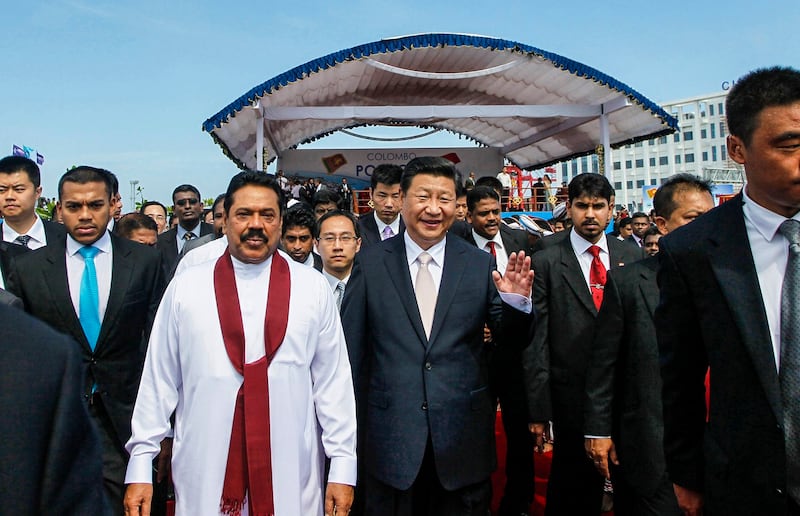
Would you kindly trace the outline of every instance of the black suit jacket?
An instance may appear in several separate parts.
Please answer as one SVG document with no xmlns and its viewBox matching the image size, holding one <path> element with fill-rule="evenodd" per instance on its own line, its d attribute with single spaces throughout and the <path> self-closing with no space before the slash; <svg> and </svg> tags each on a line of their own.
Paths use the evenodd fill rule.
<svg viewBox="0 0 800 516">
<path fill-rule="evenodd" d="M 164 276 L 168 281 L 173 276 L 179 259 L 179 255 L 177 243 L 177 228 L 172 228 L 158 236 L 156 247 L 161 253 L 162 267 Z M 200 224 L 200 233 L 199 238 L 209 234 L 213 234 L 214 230 L 213 225 L 202 222 Z"/>
<path fill-rule="evenodd" d="M 446 238 L 444 266 L 430 339 L 426 338 L 418 310 L 407 261 L 404 237 L 389 239 L 359 252 L 346 290 L 342 308 L 342 319 L 354 376 L 361 419 L 359 424 L 365 438 L 360 447 L 367 471 L 381 481 L 399 490 L 409 489 L 419 472 L 427 443 L 430 438 L 440 481 L 446 489 L 452 490 L 485 480 L 495 468 L 494 427 L 496 407 L 488 386 L 488 347 L 483 342 L 483 329 L 486 322 L 498 337 L 508 332 L 525 333 L 534 318 L 502 303 L 491 276 L 494 265 L 491 255 L 477 249 L 460 238 Z"/>
<path fill-rule="evenodd" d="M 715 514 L 786 514 L 786 462 L 784 443 L 781 394 L 769 329 L 744 221 L 742 199 L 741 194 L 686 226 L 667 235 L 660 241 L 659 266 L 660 305 L 656 311 L 656 324 L 662 367 L 666 469 L 674 483 L 706 494 L 706 505 Z M 706 424 L 704 378 L 710 366 L 710 415 Z"/>
<path fill-rule="evenodd" d="M 664 478 L 663 428 L 658 347 L 653 316 L 659 300 L 659 294 L 656 278 L 657 258 L 651 257 L 611 271 L 605 286 L 603 302 L 596 321 L 596 328 L 587 373 L 584 412 L 584 434 L 596 436 L 612 436 L 621 464 L 620 470 L 629 485 L 636 489 L 641 496 L 652 496 Z"/>
<path fill-rule="evenodd" d="M 381 242 L 381 236 L 378 230 L 377 224 L 375 220 L 374 212 L 369 212 L 360 216 L 357 222 L 361 239 L 362 239 L 361 247 L 362 251 L 366 247 Z M 398 234 L 402 234 L 405 230 L 405 226 L 401 216 L 400 218 Z"/>
<path fill-rule="evenodd" d="M 2 276 L 4 284 L 7 286 L 9 282 L 9 277 L 11 273 L 11 262 L 14 257 L 31 251 L 26 247 L 8 242 L 0 241 L 0 272 Z"/>
<path fill-rule="evenodd" d="M 87 400 L 95 383 L 121 443 L 125 443 L 131 435 L 130 422 L 150 330 L 163 288 L 163 283 L 158 252 L 150 247 L 111 235 L 113 251 L 111 287 L 107 306 L 95 350 L 92 352 L 72 303 L 69 291 L 66 267 L 66 237 L 45 247 L 28 253 L 12 263 L 14 274 L 9 289 L 23 300 L 25 310 L 60 332 L 72 336 L 79 345 L 85 382 L 82 389 Z"/>
<path fill-rule="evenodd" d="M 71 514 L 107 514 L 101 487 L 103 479 L 100 443 L 81 398 L 82 372 L 80 355 L 75 342 L 17 309 L 0 304 L 0 387 L 0 457 L 4 470 L 0 478 L 0 498 L 3 502 L 1 513 L 18 515 Z"/>
<path fill-rule="evenodd" d="M 559 237 L 555 244 L 533 255 L 532 264 L 535 274 L 534 279 L 533 300 L 539 320 L 534 332 L 532 344 L 522 353 L 528 399 L 530 420 L 534 422 L 553 420 L 556 426 L 555 431 L 567 431 L 581 435 L 583 431 L 583 405 L 586 374 L 593 337 L 597 310 L 575 254 L 569 237 Z M 607 239 L 611 269 L 643 259 L 644 255 L 641 250 L 610 237 Z"/>
</svg>

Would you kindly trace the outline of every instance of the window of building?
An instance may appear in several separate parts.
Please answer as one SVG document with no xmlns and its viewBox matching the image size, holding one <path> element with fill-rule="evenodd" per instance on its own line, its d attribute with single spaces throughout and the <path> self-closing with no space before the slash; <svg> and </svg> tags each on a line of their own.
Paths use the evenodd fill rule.
<svg viewBox="0 0 800 516">
<path fill-rule="evenodd" d="M 633 181 L 627 181 L 626 186 L 627 184 L 627 189 L 633 189 Z"/>
<path fill-rule="evenodd" d="M 727 159 L 727 149 L 725 145 L 721 145 L 720 148 L 721 155 L 721 159 L 722 161 L 726 161 Z"/>
<path fill-rule="evenodd" d="M 667 136 L 663 136 L 658 139 L 658 143 L 661 145 L 667 144 Z"/>
<path fill-rule="evenodd" d="M 614 162 L 613 163 L 613 170 L 620 170 L 621 168 L 621 162 L 617 161 L 616 161 Z"/>
<path fill-rule="evenodd" d="M 657 179 L 653 178 L 650 181 L 650 185 L 652 185 L 653 186 L 658 184 L 658 183 Z"/>
<path fill-rule="evenodd" d="M 702 154 L 702 160 L 703 162 L 707 162 L 708 160 L 708 153 L 707 151 L 703 151 Z"/>
<path fill-rule="evenodd" d="M 716 125 L 712 123 L 711 125 L 710 123 L 710 130 L 711 138 L 715 138 L 716 136 Z"/>
<path fill-rule="evenodd" d="M 644 180 L 637 180 L 636 183 L 636 187 L 639 188 L 643 186 L 644 186 L 645 182 Z"/>
<path fill-rule="evenodd" d="M 622 189 L 622 183 L 620 182 L 615 182 L 614 184 L 614 188 L 617 192 L 618 191 Z"/>
<path fill-rule="evenodd" d="M 584 156 L 580 158 L 581 172 L 584 173 L 588 172 L 588 160 L 587 156 Z"/>
<path fill-rule="evenodd" d="M 655 139 L 651 139 L 647 141 L 649 146 L 654 146 L 655 144 Z"/>
<path fill-rule="evenodd" d="M 642 159 L 637 159 L 636 158 L 635 163 L 636 168 L 643 168 L 644 166 L 644 160 Z"/>
<path fill-rule="evenodd" d="M 710 116 L 714 116 L 714 108 L 715 110 L 714 104 L 709 104 L 709 112 Z"/>
<path fill-rule="evenodd" d="M 643 145 L 644 144 L 640 141 L 634 144 L 634 147 L 639 148 L 641 148 Z"/>
<path fill-rule="evenodd" d="M 666 156 L 663 156 L 659 157 L 659 165 L 666 166 L 664 165 L 668 165 L 668 157 Z"/>
<path fill-rule="evenodd" d="M 679 142 L 680 140 L 680 133 L 676 132 L 674 135 L 673 141 L 675 142 Z"/>
<path fill-rule="evenodd" d="M 694 155 L 693 153 L 688 153 L 686 154 L 685 155 L 685 163 L 694 163 L 695 160 Z"/>
<path fill-rule="evenodd" d="M 674 157 L 674 163 L 677 164 L 681 164 L 681 155 L 677 154 Z"/>
<path fill-rule="evenodd" d="M 703 128 L 702 130 L 701 128 L 701 139 L 707 139 L 707 129 Z"/>
<path fill-rule="evenodd" d="M 597 173 L 598 173 L 599 169 L 599 163 L 597 155 L 591 155 L 592 172 Z"/>
<path fill-rule="evenodd" d="M 560 165 L 562 166 L 562 177 L 566 178 L 565 179 L 569 177 L 568 174 L 569 172 L 568 163 L 564 162 Z"/>
<path fill-rule="evenodd" d="M 649 166 L 651 167 L 655 167 L 656 165 L 656 159 L 655 157 L 651 157 L 650 159 L 649 157 Z"/>
<path fill-rule="evenodd" d="M 689 141 L 693 140 L 693 131 L 685 131 L 684 134 L 684 141 Z"/>
<path fill-rule="evenodd" d="M 712 154 L 712 161 L 717 161 L 717 148 L 716 146 L 712 146 L 711 148 Z"/>
<path fill-rule="evenodd" d="M 578 174 L 578 161 L 576 160 L 572 160 L 572 171 L 573 177 Z"/>
<path fill-rule="evenodd" d="M 630 160 L 626 160 L 625 163 L 625 168 L 628 169 L 632 168 L 632 161 Z"/>
<path fill-rule="evenodd" d="M 724 138 L 726 136 L 726 132 L 724 122 L 719 122 L 719 130 L 720 138 Z"/>
<path fill-rule="evenodd" d="M 720 116 L 724 115 L 724 107 L 723 103 L 718 103 L 718 112 Z"/>
</svg>

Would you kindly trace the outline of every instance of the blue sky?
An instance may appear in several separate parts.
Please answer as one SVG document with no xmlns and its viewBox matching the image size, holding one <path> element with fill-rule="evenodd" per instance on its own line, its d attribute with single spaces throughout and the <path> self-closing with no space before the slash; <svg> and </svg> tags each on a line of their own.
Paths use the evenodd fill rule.
<svg viewBox="0 0 800 516">
<path fill-rule="evenodd" d="M 624 82 L 652 100 L 662 102 L 720 91 L 722 82 L 735 79 L 753 68 L 778 64 L 800 68 L 799 42 L 800 10 L 796 0 L 769 0 L 757 7 L 750 1 L 597 2 L 481 1 L 360 1 L 228 2 L 55 0 L 49 1 L 1 1 L 4 22 L 0 37 L 3 73 L 0 77 L 0 155 L 10 154 L 13 144 L 32 146 L 47 158 L 42 170 L 45 196 L 55 197 L 58 177 L 71 165 L 86 164 L 108 168 L 119 176 L 124 201 L 129 204 L 130 180 L 138 180 L 146 198 L 167 201 L 175 184 L 194 183 L 206 198 L 222 192 L 236 168 L 201 128 L 202 122 L 254 86 L 297 65 L 335 51 L 387 37 L 426 32 L 465 32 L 513 40 L 554 52 L 596 68 Z M 366 142 L 341 135 L 318 141 L 316 147 L 363 147 Z M 412 142 L 416 147 L 458 144 L 458 140 L 440 135 Z"/>
</svg>

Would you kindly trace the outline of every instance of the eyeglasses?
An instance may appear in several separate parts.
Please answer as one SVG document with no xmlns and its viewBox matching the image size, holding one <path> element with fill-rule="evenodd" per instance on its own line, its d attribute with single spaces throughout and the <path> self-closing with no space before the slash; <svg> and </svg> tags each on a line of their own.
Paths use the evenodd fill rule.
<svg viewBox="0 0 800 516">
<path fill-rule="evenodd" d="M 180 200 L 174 202 L 178 206 L 184 206 L 188 204 L 193 206 L 199 203 L 199 199 L 195 198 L 189 198 L 185 199 L 180 199 Z"/>
<path fill-rule="evenodd" d="M 333 245 L 338 239 L 343 245 L 348 245 L 354 243 L 357 239 L 356 235 L 348 234 L 338 235 L 340 236 L 330 235 L 326 235 L 319 238 L 318 241 L 327 245 Z"/>
</svg>

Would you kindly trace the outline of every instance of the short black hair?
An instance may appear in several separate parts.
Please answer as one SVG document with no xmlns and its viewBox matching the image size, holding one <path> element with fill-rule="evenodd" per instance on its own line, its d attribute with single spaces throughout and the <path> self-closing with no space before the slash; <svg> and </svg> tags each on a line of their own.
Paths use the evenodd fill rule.
<svg viewBox="0 0 800 516">
<path fill-rule="evenodd" d="M 607 178 L 601 174 L 595 173 L 582 173 L 574 177 L 570 182 L 568 186 L 568 199 L 571 204 L 574 199 L 585 196 L 606 199 L 610 205 L 611 199 L 614 195 L 614 190 Z"/>
<path fill-rule="evenodd" d="M 653 198 L 653 205 L 656 215 L 668 219 L 677 208 L 677 204 L 675 198 L 677 193 L 689 190 L 694 190 L 707 193 L 713 197 L 711 184 L 707 181 L 688 173 L 680 173 L 672 176 L 665 180 L 657 190 Z"/>
<path fill-rule="evenodd" d="M 624 217 L 615 225 L 620 228 L 633 224 L 632 223 L 632 218 L 630 217 Z"/>
<path fill-rule="evenodd" d="M 186 192 L 190 192 L 195 194 L 198 200 L 201 200 L 201 196 L 199 190 L 195 186 L 188 184 L 183 184 L 178 186 L 173 190 L 172 197 L 173 205 L 175 201 L 175 196 L 179 193 Z"/>
<path fill-rule="evenodd" d="M 467 193 L 467 210 L 471 213 L 479 202 L 484 199 L 493 199 L 499 202 L 500 201 L 500 197 L 496 191 L 492 188 L 487 186 L 476 186 Z"/>
<path fill-rule="evenodd" d="M 630 217 L 631 219 L 640 218 L 649 218 L 648 214 L 647 214 L 643 212 L 634 212 Z"/>
<path fill-rule="evenodd" d="M 456 183 L 456 170 L 454 165 L 451 161 L 441 157 L 425 156 L 427 157 L 417 157 L 408 162 L 404 168 L 401 180 L 401 191 L 407 192 L 415 176 L 419 174 L 425 174 L 437 177 L 445 177 L 452 180 L 454 191 Z"/>
<path fill-rule="evenodd" d="M 331 203 L 335 204 L 338 208 L 341 201 L 341 196 L 336 192 L 329 189 L 325 188 L 318 191 L 314 194 L 312 201 L 312 208 L 316 208 L 317 205 Z"/>
<path fill-rule="evenodd" d="M 346 217 L 352 224 L 356 238 L 360 238 L 360 233 L 355 216 L 351 212 L 340 210 L 336 210 L 325 213 L 316 223 L 313 234 L 315 239 L 319 239 L 322 223 L 327 220 L 334 217 Z"/>
<path fill-rule="evenodd" d="M 226 195 L 224 192 L 216 197 L 212 205 L 211 210 L 213 211 L 218 204 L 224 202 Z"/>
<path fill-rule="evenodd" d="M 29 179 L 33 184 L 35 189 L 39 187 L 41 181 L 40 170 L 36 162 L 25 157 L 19 156 L 8 156 L 0 159 L 0 173 L 5 174 L 11 174 L 19 172 L 23 172 L 26 173 Z"/>
<path fill-rule="evenodd" d="M 168 214 L 168 211 L 166 207 L 161 203 L 157 201 L 148 201 L 144 203 L 143 203 L 140 208 L 139 213 L 144 214 L 146 208 L 150 206 L 159 206 L 164 212 L 165 218 Z"/>
<path fill-rule="evenodd" d="M 647 229 L 642 238 L 642 242 L 643 241 L 648 237 L 646 236 L 653 236 L 655 235 L 662 236 L 662 235 L 656 226 L 652 226 Z"/>
<path fill-rule="evenodd" d="M 111 191 L 112 196 L 115 196 L 119 194 L 119 183 L 118 179 L 115 174 L 105 169 L 105 173 L 109 175 Z"/>
<path fill-rule="evenodd" d="M 65 173 L 60 179 L 58 185 L 58 189 L 59 201 L 63 195 L 63 185 L 68 182 L 80 184 L 85 184 L 93 182 L 100 182 L 104 184 L 109 201 L 113 197 L 112 174 L 105 169 L 82 165 L 73 168 Z"/>
<path fill-rule="evenodd" d="M 269 175 L 263 172 L 246 170 L 236 174 L 232 177 L 225 194 L 224 205 L 224 209 L 227 216 L 234 201 L 233 197 L 236 191 L 244 187 L 252 185 L 256 186 L 260 186 L 271 189 L 276 193 L 278 200 L 279 215 L 283 213 L 285 204 L 284 195 L 279 183 L 274 175 Z M 195 190 L 180 190 L 183 191 L 197 191 Z"/>
<path fill-rule="evenodd" d="M 315 219 L 313 213 L 301 204 L 297 204 L 286 210 L 283 216 L 282 237 L 290 228 L 297 227 L 307 228 L 312 236 L 315 230 Z"/>
<path fill-rule="evenodd" d="M 151 218 L 138 212 L 131 212 L 121 217 L 114 225 L 114 232 L 115 234 L 124 238 L 129 239 L 134 231 L 140 229 L 144 229 L 151 230 L 158 233 L 158 227 L 155 221 Z"/>
<path fill-rule="evenodd" d="M 493 176 L 484 176 L 477 179 L 475 183 L 475 187 L 482 186 L 489 187 L 493 189 L 498 192 L 502 193 L 504 189 L 503 185 L 500 180 Z"/>
<path fill-rule="evenodd" d="M 373 191 L 376 188 L 378 183 L 381 183 L 390 186 L 400 183 L 403 171 L 403 167 L 392 164 L 380 164 L 373 169 L 370 186 Z"/>
<path fill-rule="evenodd" d="M 749 145 L 753 134 L 759 122 L 759 115 L 766 108 L 776 106 L 785 106 L 800 101 L 800 71 L 787 67 L 773 67 L 754 70 L 738 80 L 731 89 L 726 98 L 727 123 L 730 134 L 741 138 L 745 145 Z"/>
</svg>

